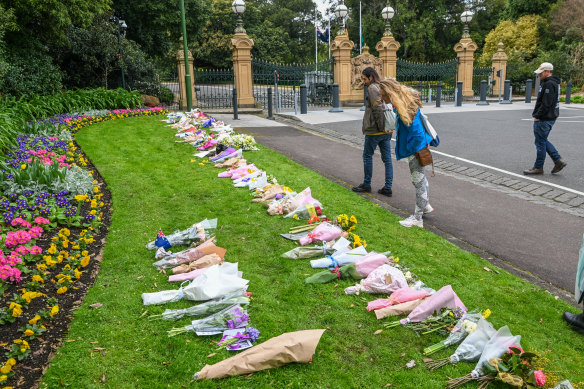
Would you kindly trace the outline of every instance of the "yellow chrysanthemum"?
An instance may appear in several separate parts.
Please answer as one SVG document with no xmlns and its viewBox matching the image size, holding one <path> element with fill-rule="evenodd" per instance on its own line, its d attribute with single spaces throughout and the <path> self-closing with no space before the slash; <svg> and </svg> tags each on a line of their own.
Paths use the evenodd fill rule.
<svg viewBox="0 0 584 389">
<path fill-rule="evenodd" d="M 491 315 L 491 311 L 490 309 L 486 309 L 482 314 L 483 318 L 486 319 Z"/>
</svg>

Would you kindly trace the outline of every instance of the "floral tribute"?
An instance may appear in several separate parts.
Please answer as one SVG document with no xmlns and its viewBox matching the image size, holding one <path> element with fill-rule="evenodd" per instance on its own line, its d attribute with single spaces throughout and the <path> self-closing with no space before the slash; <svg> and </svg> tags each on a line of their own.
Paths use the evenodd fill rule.
<svg viewBox="0 0 584 389">
<path fill-rule="evenodd" d="M 30 135 L 35 132 L 23 128 L 23 135 L 17 138 L 18 144 L 7 152 L 0 171 L 0 293 L 3 297 L 0 306 L 0 330 L 3 334 L 0 344 L 0 387 L 16 387 L 22 384 L 24 371 L 18 367 L 20 363 L 42 351 L 45 340 L 55 326 L 55 320 L 68 313 L 61 309 L 70 290 L 84 287 L 89 278 L 87 274 L 97 250 L 95 243 L 98 237 L 105 234 L 104 225 L 110 218 L 103 213 L 108 204 L 98 176 L 72 138 L 79 129 L 103 121 L 135 116 L 145 116 L 166 113 L 162 108 L 134 110 L 116 110 L 94 115 L 59 115 L 41 121 L 50 124 L 50 134 Z"/>
</svg>

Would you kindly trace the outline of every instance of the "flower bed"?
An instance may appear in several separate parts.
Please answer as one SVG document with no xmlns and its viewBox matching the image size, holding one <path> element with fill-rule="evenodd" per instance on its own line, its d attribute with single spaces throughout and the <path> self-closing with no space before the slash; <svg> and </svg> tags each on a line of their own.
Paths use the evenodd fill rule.
<svg viewBox="0 0 584 389">
<path fill-rule="evenodd" d="M 0 344 L 3 351 L 0 355 L 0 386 L 31 388 L 41 375 L 46 364 L 66 333 L 72 316 L 70 312 L 80 305 L 86 292 L 99 272 L 100 251 L 104 243 L 111 216 L 111 197 L 103 180 L 75 143 L 73 137 L 79 129 L 99 122 L 136 116 L 149 116 L 167 112 L 160 108 L 150 109 L 117 110 L 89 115 L 61 115 L 43 120 L 57 126 L 61 136 L 19 136 L 18 145 L 7 153 L 6 168 L 1 170 L 2 180 L 0 191 L 0 292 L 3 298 L 0 307 L 0 326 L 3 335 Z"/>
</svg>

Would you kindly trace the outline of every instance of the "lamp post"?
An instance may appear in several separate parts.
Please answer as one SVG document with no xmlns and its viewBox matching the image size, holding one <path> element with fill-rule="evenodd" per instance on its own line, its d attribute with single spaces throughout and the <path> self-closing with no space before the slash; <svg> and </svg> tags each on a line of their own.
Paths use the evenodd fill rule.
<svg viewBox="0 0 584 389">
<path fill-rule="evenodd" d="M 385 27 L 384 36 L 392 36 L 392 34 L 390 28 L 390 22 L 394 15 L 395 15 L 395 11 L 394 10 L 391 6 L 387 5 L 382 11 L 382 17 L 385 21 L 386 23 Z"/>
<path fill-rule="evenodd" d="M 121 34 L 122 30 L 125 38 L 125 32 L 127 28 L 127 25 L 124 20 L 119 19 L 117 16 L 112 16 L 111 19 L 117 26 L 118 28 L 117 32 L 119 48 L 118 57 L 121 63 L 121 71 L 122 85 L 123 89 L 126 89 L 125 80 L 123 60 L 123 57 L 121 41 Z"/>
<path fill-rule="evenodd" d="M 341 29 L 337 32 L 337 35 L 344 35 L 345 33 L 345 19 L 348 14 L 348 8 L 343 4 L 342 0 L 341 1 L 337 7 L 334 12 L 336 17 L 342 20 L 342 25 Z"/>
<path fill-rule="evenodd" d="M 243 23 L 242 16 L 245 11 L 246 7 L 245 2 L 244 0 L 234 0 L 232 4 L 232 9 L 233 11 L 237 16 L 238 17 L 236 26 L 235 33 L 246 33 L 246 31 L 243 26 Z"/>
<path fill-rule="evenodd" d="M 473 17 L 473 13 L 469 10 L 467 5 L 464 11 L 461 15 L 461 20 L 464 24 L 464 27 L 463 38 L 469 37 L 469 29 L 468 25 L 471 21 Z"/>
<path fill-rule="evenodd" d="M 185 13 L 184 0 L 180 0 L 181 22 L 182 26 L 183 44 L 184 55 L 185 69 L 185 75 L 186 97 L 187 100 L 186 105 L 186 110 L 191 112 L 192 106 L 192 86 L 191 77 L 189 69 L 188 54 L 187 38 L 186 27 Z"/>
</svg>

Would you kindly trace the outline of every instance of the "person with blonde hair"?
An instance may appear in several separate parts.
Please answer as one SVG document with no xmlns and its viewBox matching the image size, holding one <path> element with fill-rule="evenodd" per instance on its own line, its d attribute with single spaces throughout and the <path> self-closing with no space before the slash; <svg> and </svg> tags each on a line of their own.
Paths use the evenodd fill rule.
<svg viewBox="0 0 584 389">
<path fill-rule="evenodd" d="M 429 187 L 425 172 L 425 167 L 421 165 L 415 154 L 427 146 L 433 139 L 425 130 L 421 121 L 420 110 L 422 104 L 419 93 L 401 84 L 394 79 L 387 79 L 380 82 L 380 91 L 382 100 L 387 104 L 392 103 L 397 116 L 395 156 L 397 160 L 406 159 L 409 165 L 411 179 L 416 191 L 415 213 L 399 222 L 402 226 L 407 227 L 417 226 L 423 229 L 423 214 L 432 213 L 433 209 L 429 202 L 428 191 Z"/>
</svg>

